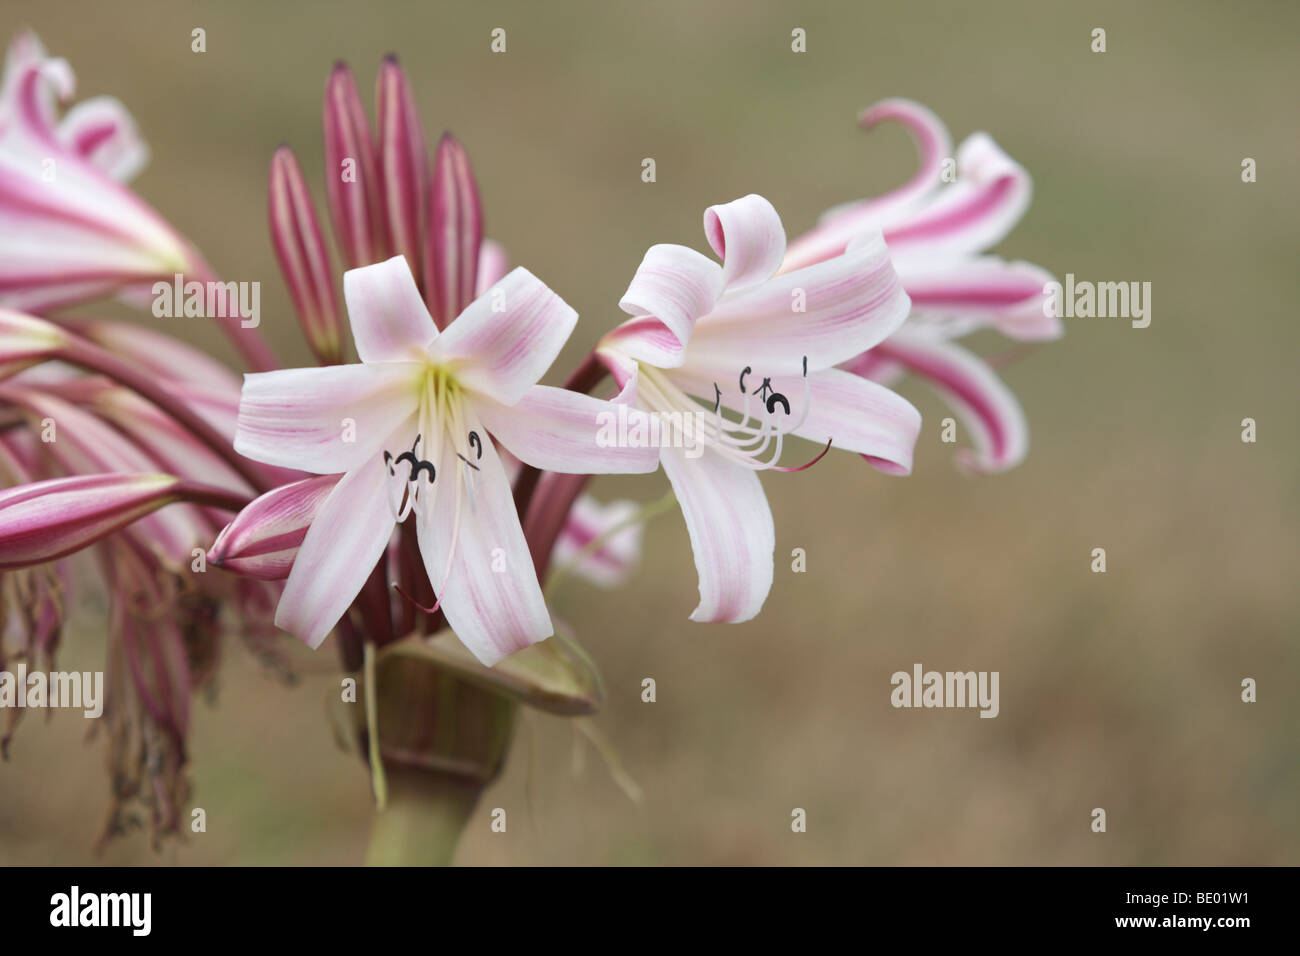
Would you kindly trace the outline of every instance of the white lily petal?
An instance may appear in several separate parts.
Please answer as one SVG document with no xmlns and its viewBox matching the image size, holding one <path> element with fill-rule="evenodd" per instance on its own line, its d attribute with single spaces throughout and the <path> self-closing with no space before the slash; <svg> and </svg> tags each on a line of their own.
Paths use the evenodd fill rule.
<svg viewBox="0 0 1300 956">
<path fill-rule="evenodd" d="M 751 619 L 760 611 L 773 583 L 775 535 L 773 519 L 757 474 L 707 450 L 699 458 L 688 458 L 682 449 L 666 448 L 661 451 L 661 462 L 678 500 L 686 522 L 698 574 L 700 603 L 690 616 L 693 621 L 740 622 Z"/>
<path fill-rule="evenodd" d="M 444 441 L 439 461 L 436 498 L 418 516 L 418 539 L 425 567 L 447 621 L 460 640 L 485 665 L 490 667 L 505 657 L 552 635 L 553 628 L 514 504 L 512 491 L 492 442 L 482 442 L 482 456 L 474 460 L 478 470 L 469 469 L 456 456 L 449 441 Z M 472 408 L 465 404 L 466 429 L 483 429 Z M 472 495 L 466 489 L 455 486 L 467 479 L 474 484 Z"/>
<path fill-rule="evenodd" d="M 704 225 L 706 236 L 715 253 L 723 260 L 723 283 L 729 292 L 764 282 L 778 270 L 785 255 L 786 237 L 779 215 L 767 199 L 755 193 L 727 203 L 709 207 L 704 213 Z"/>
<path fill-rule="evenodd" d="M 438 331 L 421 296 L 405 257 L 399 255 L 382 262 L 347 271 L 344 275 L 344 295 L 358 355 L 363 363 L 411 361 L 422 358 L 430 345 L 438 336 Z"/>
<path fill-rule="evenodd" d="M 541 470 L 577 474 L 623 474 L 652 472 L 658 467 L 658 449 L 650 447 L 627 447 L 606 441 L 610 422 L 616 422 L 620 410 L 613 403 L 569 390 L 545 386 L 533 386 L 515 406 L 505 406 L 487 399 L 476 399 L 475 407 L 488 431 L 520 460 Z M 624 414 L 636 416 L 644 414 L 630 407 Z"/>
<path fill-rule="evenodd" d="M 506 405 L 516 404 L 550 367 L 576 324 L 578 314 L 527 269 L 517 267 L 472 303 L 443 332 L 434 348 L 435 358 L 455 364 L 459 383 Z"/>
<path fill-rule="evenodd" d="M 377 459 L 346 475 L 332 490 L 315 517 L 300 546 L 275 615 L 275 624 L 316 649 L 356 598 L 383 552 L 396 524 L 385 496 L 386 471 Z"/>
<path fill-rule="evenodd" d="M 240 402 L 234 448 L 245 456 L 264 463 L 321 474 L 345 473 L 376 454 L 399 423 L 408 418 L 416 407 L 415 389 L 422 366 L 413 363 L 389 363 L 281 370 L 246 375 Z"/>
</svg>

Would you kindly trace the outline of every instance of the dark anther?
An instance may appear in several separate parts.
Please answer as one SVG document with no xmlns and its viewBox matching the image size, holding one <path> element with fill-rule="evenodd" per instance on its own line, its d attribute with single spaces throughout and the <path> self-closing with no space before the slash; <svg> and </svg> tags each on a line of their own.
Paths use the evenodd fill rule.
<svg viewBox="0 0 1300 956">
<path fill-rule="evenodd" d="M 790 406 L 789 402 L 783 394 L 773 391 L 766 401 L 766 408 L 769 413 L 774 413 L 775 405 L 779 402 L 783 407 L 786 415 L 790 415 Z"/>
<path fill-rule="evenodd" d="M 716 382 L 714 383 L 715 389 L 715 404 L 714 413 L 719 411 L 721 399 L 721 392 Z"/>
<path fill-rule="evenodd" d="M 413 452 L 408 451 L 403 453 L 396 458 L 396 462 L 399 463 L 406 461 L 410 461 L 408 476 L 408 481 L 412 480 L 419 462 Z"/>
<path fill-rule="evenodd" d="M 807 358 L 805 354 L 802 360 L 803 372 L 803 376 L 806 377 L 807 375 Z"/>
<path fill-rule="evenodd" d="M 476 459 L 481 460 L 483 452 L 482 445 L 480 437 L 476 431 L 470 430 L 468 437 L 469 445 L 476 450 Z"/>
<path fill-rule="evenodd" d="M 412 466 L 411 472 L 408 481 L 412 482 L 416 481 L 420 472 L 424 470 L 428 471 L 430 485 L 436 480 L 436 470 L 433 464 L 430 462 L 422 460 Z"/>
<path fill-rule="evenodd" d="M 752 371 L 751 367 L 747 366 L 740 372 L 739 385 L 739 389 L 742 394 L 746 393 L 745 380 L 746 375 Z"/>
<path fill-rule="evenodd" d="M 457 457 L 461 459 L 467 465 L 475 470 L 480 470 L 478 466 L 473 462 L 469 461 L 463 454 L 457 452 Z"/>
</svg>

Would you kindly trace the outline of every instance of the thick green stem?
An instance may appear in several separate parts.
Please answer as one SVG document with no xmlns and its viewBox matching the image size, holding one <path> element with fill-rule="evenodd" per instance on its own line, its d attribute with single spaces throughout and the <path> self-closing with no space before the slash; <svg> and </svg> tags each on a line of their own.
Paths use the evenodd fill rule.
<svg viewBox="0 0 1300 956">
<path fill-rule="evenodd" d="M 375 789 L 378 802 L 367 863 L 373 865 L 444 865 L 451 862 L 459 835 L 480 795 L 498 773 L 510 743 L 516 707 L 510 698 L 480 687 L 427 660 L 413 657 L 375 655 L 373 645 L 366 644 L 365 686 L 368 716 L 353 708 L 353 722 L 362 754 L 371 760 L 372 781 L 384 783 Z"/>
<path fill-rule="evenodd" d="M 422 770 L 388 769 L 387 806 L 376 812 L 366 859 L 367 866 L 442 866 L 451 864 L 460 835 L 482 792 L 481 783 L 465 777 Z"/>
</svg>

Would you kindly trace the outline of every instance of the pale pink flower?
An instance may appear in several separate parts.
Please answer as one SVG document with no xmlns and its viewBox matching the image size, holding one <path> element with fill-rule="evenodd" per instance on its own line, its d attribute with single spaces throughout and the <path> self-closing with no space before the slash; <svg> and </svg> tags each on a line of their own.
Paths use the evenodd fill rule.
<svg viewBox="0 0 1300 956">
<path fill-rule="evenodd" d="M 561 568 L 571 565 L 574 574 L 603 588 L 611 588 L 621 585 L 636 568 L 640 559 L 644 525 L 634 520 L 640 508 L 634 501 L 621 499 L 602 503 L 588 495 L 581 495 L 576 499 L 563 528 L 555 543 L 552 562 Z"/>
<path fill-rule="evenodd" d="M 909 473 L 921 417 L 910 403 L 883 387 L 834 366 L 877 345 L 901 326 L 910 306 L 879 237 L 857 240 L 839 255 L 805 269 L 776 275 L 786 252 L 784 229 L 769 201 L 753 194 L 705 211 L 705 234 L 722 265 L 683 245 L 651 246 L 619 305 L 634 316 L 603 338 L 597 350 L 621 389 L 620 401 L 650 412 L 663 423 L 694 421 L 695 437 L 674 434 L 671 423 L 660 460 L 683 511 L 699 576 L 700 603 L 691 616 L 694 621 L 745 621 L 758 613 L 770 589 L 773 575 L 774 523 L 756 472 L 766 469 L 792 470 L 777 464 L 787 434 L 858 453 L 890 475 Z"/>
<path fill-rule="evenodd" d="M 1022 461 L 1028 449 L 1028 426 L 1018 400 L 987 362 L 952 340 L 984 326 L 1021 341 L 1047 341 L 1063 333 L 1059 319 L 1044 313 L 1045 285 L 1054 277 L 1039 266 L 982 254 L 1010 233 L 1028 208 L 1033 190 L 1030 175 L 983 132 L 968 137 L 953 154 L 951 137 L 942 122 L 928 109 L 907 99 L 882 101 L 862 113 L 860 124 L 867 129 L 887 120 L 899 121 L 914 135 L 920 158 L 918 171 L 908 182 L 883 196 L 840 205 L 825 213 L 816 227 L 790 244 L 782 269 L 797 269 L 839 254 L 860 235 L 881 232 L 913 308 L 907 324 L 883 343 L 841 367 L 888 385 L 910 372 L 934 386 L 962 420 L 975 448 L 959 450 L 957 462 L 970 471 L 992 472 L 1008 469 Z"/>
<path fill-rule="evenodd" d="M 317 647 L 361 590 L 398 524 L 414 511 L 422 560 L 448 624 L 485 665 L 551 635 L 551 624 L 493 437 L 528 464 L 551 471 L 586 473 L 646 472 L 656 467 L 655 449 L 599 447 L 596 440 L 598 415 L 609 404 L 569 391 L 537 385 L 575 325 L 577 314 L 526 269 L 516 268 L 468 306 L 441 333 L 424 304 L 404 257 L 345 273 L 344 293 L 360 364 L 246 375 L 234 446 L 251 459 L 323 475 L 344 474 L 326 498 L 301 543 L 277 613 L 277 624 Z"/>
<path fill-rule="evenodd" d="M 138 284 L 206 268 L 186 241 L 121 182 L 142 167 L 146 154 L 131 118 L 116 100 L 103 98 L 84 102 L 59 120 L 58 104 L 70 100 L 76 80 L 65 60 L 47 57 L 32 34 L 22 34 L 11 47 L 0 94 L 0 304 L 32 311 L 88 300 Z"/>
</svg>

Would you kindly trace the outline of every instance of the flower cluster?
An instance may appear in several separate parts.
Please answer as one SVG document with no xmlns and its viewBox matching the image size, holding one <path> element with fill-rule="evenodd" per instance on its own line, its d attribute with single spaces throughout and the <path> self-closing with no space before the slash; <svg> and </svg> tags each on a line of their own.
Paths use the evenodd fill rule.
<svg viewBox="0 0 1300 956">
<path fill-rule="evenodd" d="M 980 471 L 1006 469 L 1024 458 L 1027 432 L 1019 405 L 988 364 L 953 340 L 983 325 L 1027 341 L 1060 334 L 1041 309 L 1044 270 L 982 255 L 1012 228 L 1029 203 L 1029 176 L 982 133 L 962 143 L 948 178 L 949 134 L 925 108 L 890 100 L 864 113 L 864 125 L 897 119 L 916 135 L 922 162 L 915 178 L 891 194 L 832 209 L 814 230 L 790 243 L 774 206 L 756 194 L 707 208 L 702 225 L 715 259 L 683 245 L 651 245 L 619 305 L 631 317 L 602 337 L 562 387 L 541 385 L 579 321 L 560 295 L 486 238 L 479 189 L 463 146 L 446 134 L 429 153 L 405 73 L 391 57 L 379 71 L 373 128 L 348 67 L 337 65 L 325 86 L 324 143 L 328 221 L 343 267 L 336 268 L 299 161 L 287 146 L 271 157 L 268 198 L 271 240 L 315 367 L 281 368 L 254 328 L 222 322 L 251 371 L 242 378 L 183 341 L 127 323 L 61 318 L 62 307 L 112 296 L 136 302 L 153 283 L 181 275 L 216 281 L 197 247 L 124 185 L 146 160 L 146 148 L 122 104 L 101 97 L 59 112 L 72 94 L 72 71 L 25 34 L 10 47 L 0 104 L 0 660 L 50 661 L 79 568 L 73 555 L 90 549 L 109 597 L 107 711 L 116 805 L 109 832 L 121 829 L 129 800 L 144 801 L 156 833 L 174 832 L 184 797 L 190 696 L 212 676 L 223 631 L 235 629 L 271 659 L 281 630 L 316 648 L 332 633 L 350 671 L 368 654 L 406 641 L 500 693 L 567 713 L 582 707 L 534 684 L 528 659 L 556 629 L 541 585 L 553 559 L 605 586 L 618 585 L 638 559 L 641 512 L 629 501 L 600 504 L 583 493 L 590 476 L 664 471 L 687 525 L 699 581 L 694 621 L 741 622 L 758 615 L 772 586 L 775 528 L 758 472 L 802 472 L 832 449 L 856 453 L 885 475 L 909 474 L 922 416 L 888 385 L 908 373 L 926 378 L 953 404 L 975 440 L 960 461 Z M 692 427 L 692 443 L 600 440 L 600 422 L 614 411 L 641 429 Z M 787 465 L 787 438 L 814 442 L 808 461 Z M 546 670 L 574 666 L 573 654 L 555 651 Z M 445 627 L 473 658 L 448 650 Z"/>
</svg>

